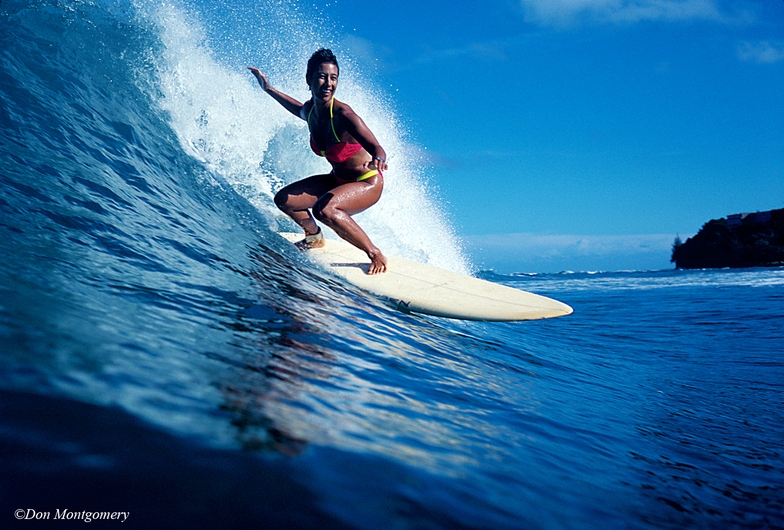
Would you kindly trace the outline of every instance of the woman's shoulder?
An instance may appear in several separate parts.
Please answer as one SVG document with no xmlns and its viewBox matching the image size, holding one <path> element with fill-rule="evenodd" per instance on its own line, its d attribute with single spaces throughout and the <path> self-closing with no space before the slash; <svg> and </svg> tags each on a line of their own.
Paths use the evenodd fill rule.
<svg viewBox="0 0 784 530">
<path fill-rule="evenodd" d="M 300 109 L 300 116 L 303 120 L 307 121 L 309 112 L 312 110 L 314 104 L 311 98 L 304 103 L 303 103 Z"/>
<path fill-rule="evenodd" d="M 334 111 L 334 115 L 351 120 L 358 118 L 358 116 L 355 112 L 347 103 L 335 100 Z"/>
</svg>

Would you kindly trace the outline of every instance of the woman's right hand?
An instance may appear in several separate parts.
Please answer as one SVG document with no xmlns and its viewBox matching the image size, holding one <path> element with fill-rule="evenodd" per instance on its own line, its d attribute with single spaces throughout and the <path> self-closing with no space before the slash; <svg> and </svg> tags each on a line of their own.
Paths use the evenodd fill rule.
<svg viewBox="0 0 784 530">
<path fill-rule="evenodd" d="M 259 84 L 264 91 L 287 110 L 294 115 L 303 119 L 307 119 L 302 115 L 303 104 L 291 97 L 271 87 L 264 73 L 261 72 L 258 68 L 252 67 L 247 67 L 256 78 Z"/>
<path fill-rule="evenodd" d="M 256 78 L 259 84 L 264 91 L 267 91 L 269 87 L 269 84 L 266 77 L 258 68 L 252 67 L 247 67 Z"/>
</svg>

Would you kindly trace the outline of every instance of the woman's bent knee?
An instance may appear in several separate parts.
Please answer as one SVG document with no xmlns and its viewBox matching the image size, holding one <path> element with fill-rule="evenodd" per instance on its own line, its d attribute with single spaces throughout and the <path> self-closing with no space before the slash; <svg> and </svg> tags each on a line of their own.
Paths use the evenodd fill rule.
<svg viewBox="0 0 784 530">
<path fill-rule="evenodd" d="M 336 209 L 330 205 L 331 196 L 324 196 L 315 203 L 312 208 L 313 216 L 318 220 L 327 224 L 333 217 Z"/>
<path fill-rule="evenodd" d="M 328 222 L 329 218 L 327 211 L 324 207 L 321 207 L 318 203 L 312 207 L 312 212 L 314 217 L 318 220 L 322 222 Z"/>
<path fill-rule="evenodd" d="M 287 192 L 283 189 L 278 192 L 274 197 L 274 201 L 277 207 L 281 210 L 285 211 L 289 196 Z"/>
</svg>

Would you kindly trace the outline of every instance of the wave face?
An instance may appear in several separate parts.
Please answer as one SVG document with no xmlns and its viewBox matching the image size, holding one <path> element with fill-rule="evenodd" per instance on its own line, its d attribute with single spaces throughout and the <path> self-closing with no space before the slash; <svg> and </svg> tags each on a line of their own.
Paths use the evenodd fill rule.
<svg viewBox="0 0 784 530">
<path fill-rule="evenodd" d="M 281 227 L 291 230 L 292 222 L 280 219 L 271 197 L 282 185 L 323 169 L 324 162 L 308 152 L 306 128 L 260 91 L 243 64 L 232 60 L 264 43 L 264 55 L 255 55 L 256 64 L 270 64 L 270 76 L 285 90 L 302 92 L 300 68 L 316 45 L 314 34 L 290 32 L 290 28 L 312 27 L 286 2 L 254 3 L 238 22 L 230 5 L 199 11 L 197 5 L 45 1 L 2 3 L 3 34 L 2 135 L 2 223 L 5 235 L 0 244 L 4 258 L 5 314 L 26 355 L 39 356 L 55 373 L 46 383 L 91 400 L 101 393 L 80 387 L 106 386 L 105 401 L 136 399 L 154 390 L 159 368 L 146 362 L 153 378 L 131 395 L 82 370 L 106 355 L 105 348 L 138 350 L 149 355 L 174 343 L 187 350 L 211 335 L 216 312 L 243 319 L 246 311 L 265 322 L 286 314 L 321 325 L 334 326 L 334 315 L 355 292 L 343 285 L 337 294 L 335 280 L 302 257 L 274 233 Z M 389 252 L 465 272 L 469 268 L 439 210 L 413 168 L 417 164 L 396 124 L 390 105 L 358 75 L 340 88 L 395 155 L 383 201 L 358 218 L 379 247 Z M 216 15 L 245 29 L 241 22 L 254 21 L 241 41 L 212 41 L 208 23 L 220 29 Z M 216 350 L 226 337 L 218 332 Z M 373 311 L 388 311 L 379 302 Z"/>
<path fill-rule="evenodd" d="M 322 169 L 323 161 L 307 154 L 306 131 L 259 91 L 244 67 L 228 66 L 217 57 L 204 29 L 187 6 L 68 2 L 4 2 L 2 122 L 3 192 L 2 197 L 6 285 L 21 286 L 7 303 L 35 321 L 52 319 L 64 332 L 73 326 L 90 328 L 83 339 L 86 351 L 118 332 L 134 311 L 141 311 L 138 322 L 151 321 L 150 333 L 160 337 L 160 325 L 203 324 L 213 317 L 214 305 L 233 301 L 239 291 L 268 293 L 271 312 L 301 311 L 288 295 L 294 289 L 323 309 L 322 299 L 335 296 L 323 284 L 333 281 L 296 253 L 274 233 L 282 222 L 270 198 L 281 185 Z M 406 145 L 395 133 L 388 109 L 374 100 L 373 90 L 349 84 L 346 90 L 368 112 L 370 125 L 388 131 L 384 139 L 400 163 L 401 173 L 391 178 L 384 200 L 360 221 L 384 249 L 463 270 L 467 264 L 451 243 L 436 249 L 426 234 L 449 233 L 441 215 L 407 166 Z M 275 10 L 256 3 L 276 40 L 293 50 L 309 44 L 306 35 L 291 39 L 286 5 L 275 3 Z M 270 50 L 295 65 L 306 53 L 291 58 L 280 44 Z M 140 344 L 151 338 L 142 328 L 132 330 Z M 102 322 L 86 324 L 93 312 Z M 408 225 L 415 217 L 420 229 L 414 230 Z M 33 308 L 26 300 L 41 299 Z"/>
<path fill-rule="evenodd" d="M 125 510 L 142 527 L 203 528 L 716 528 L 781 527 L 782 442 L 782 270 L 692 271 L 502 276 L 484 272 L 487 279 L 560 299 L 576 308 L 570 317 L 519 324 L 460 322 L 402 314 L 321 270 L 275 233 L 292 226 L 278 217 L 271 196 L 283 185 L 326 168 L 308 149 L 306 128 L 259 90 L 245 66 L 262 66 L 278 88 L 304 98 L 303 69 L 308 56 L 319 46 L 340 46 L 323 16 L 285 0 L 165 3 L 135 1 L 3 0 L 0 4 L 0 446 L 0 505 L 29 514 L 74 510 Z M 340 54 L 342 78 L 338 96 L 357 109 L 391 155 L 384 197 L 358 220 L 383 251 L 463 272 L 470 268 L 394 106 L 347 52 Z"/>
</svg>

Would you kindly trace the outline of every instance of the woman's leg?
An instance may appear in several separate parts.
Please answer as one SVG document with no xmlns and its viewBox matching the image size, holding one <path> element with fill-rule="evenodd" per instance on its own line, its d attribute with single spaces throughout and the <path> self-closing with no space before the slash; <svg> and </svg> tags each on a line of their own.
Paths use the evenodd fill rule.
<svg viewBox="0 0 784 530">
<path fill-rule="evenodd" d="M 338 186 L 322 195 L 312 206 L 313 213 L 317 219 L 327 225 L 341 237 L 358 248 L 366 252 L 371 261 L 369 275 L 386 271 L 386 259 L 377 247 L 375 247 L 368 236 L 351 217 L 367 209 L 378 201 L 383 189 L 383 178 L 380 174 L 363 181 L 346 183 Z"/>
<path fill-rule="evenodd" d="M 306 234 L 317 234 L 318 226 L 309 210 L 323 195 L 336 186 L 337 182 L 334 176 L 330 174 L 323 175 L 316 175 L 293 183 L 285 187 L 278 192 L 274 199 L 278 208 L 290 217 L 305 230 Z"/>
</svg>

